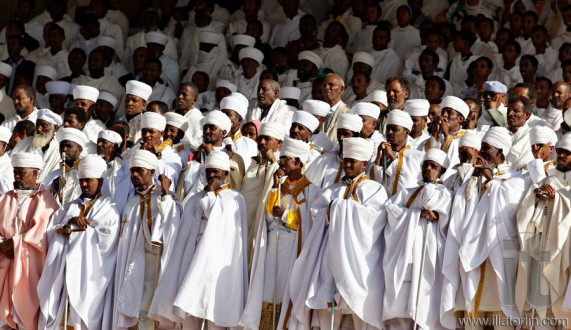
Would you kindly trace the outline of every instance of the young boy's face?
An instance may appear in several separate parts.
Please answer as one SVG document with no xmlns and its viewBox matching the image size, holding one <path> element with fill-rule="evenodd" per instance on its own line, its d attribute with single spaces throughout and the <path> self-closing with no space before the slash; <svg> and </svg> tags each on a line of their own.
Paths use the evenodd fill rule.
<svg viewBox="0 0 571 330">
<path fill-rule="evenodd" d="M 538 47 L 545 46 L 547 42 L 547 35 L 545 35 L 542 31 L 536 30 L 531 33 L 531 39 L 534 46 L 534 47 Z"/>
<path fill-rule="evenodd" d="M 412 16 L 408 8 L 403 7 L 399 7 L 397 11 L 397 21 L 399 26 L 403 27 L 409 25 L 410 21 L 412 18 Z"/>
<path fill-rule="evenodd" d="M 388 33 L 384 30 L 375 30 L 373 36 L 373 48 L 376 50 L 381 50 L 386 49 L 390 40 Z"/>
<path fill-rule="evenodd" d="M 380 14 L 377 6 L 368 6 L 366 14 L 367 24 L 370 25 L 376 25 L 378 21 Z"/>
</svg>

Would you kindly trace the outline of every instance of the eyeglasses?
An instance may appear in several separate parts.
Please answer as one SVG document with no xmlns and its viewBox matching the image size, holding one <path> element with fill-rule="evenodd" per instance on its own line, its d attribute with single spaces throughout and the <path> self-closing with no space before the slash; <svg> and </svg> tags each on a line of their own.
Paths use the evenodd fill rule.
<svg viewBox="0 0 571 330">
<path fill-rule="evenodd" d="M 484 97 L 490 97 L 492 99 L 496 98 L 496 97 L 498 93 L 490 91 L 484 91 L 483 94 Z"/>
</svg>

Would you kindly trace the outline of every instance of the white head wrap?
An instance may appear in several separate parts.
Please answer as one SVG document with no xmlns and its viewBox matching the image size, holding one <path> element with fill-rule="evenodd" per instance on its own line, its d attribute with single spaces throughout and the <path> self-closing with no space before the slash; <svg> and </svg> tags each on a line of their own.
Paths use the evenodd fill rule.
<svg viewBox="0 0 571 330">
<path fill-rule="evenodd" d="M 532 146 L 535 144 L 545 144 L 551 141 L 551 145 L 555 147 L 557 143 L 558 139 L 557 135 L 551 128 L 544 126 L 535 126 L 530 129 L 530 145 Z"/>
<path fill-rule="evenodd" d="M 292 119 L 292 123 L 296 123 L 300 124 L 304 126 L 313 133 L 318 127 L 319 125 L 319 120 L 313 115 L 305 111 L 301 110 L 298 110 L 293 113 Z"/>
<path fill-rule="evenodd" d="M 301 51 L 298 55 L 298 61 L 305 60 L 306 60 L 314 64 L 317 68 L 318 69 L 322 67 L 323 65 L 323 61 L 321 57 L 319 55 L 312 51 L 304 50 L 306 51 Z"/>
<path fill-rule="evenodd" d="M 160 32 L 156 31 L 150 31 L 152 32 L 147 32 L 145 35 L 145 42 L 146 44 L 153 43 L 159 44 L 165 46 L 168 42 L 168 37 L 164 34 Z"/>
<path fill-rule="evenodd" d="M 46 90 L 49 95 L 58 95 L 56 94 L 64 95 L 68 95 L 70 90 L 70 83 L 69 83 L 65 81 L 50 81 L 45 84 L 45 86 Z"/>
<path fill-rule="evenodd" d="M 212 111 L 211 111 L 205 116 L 203 126 L 209 124 L 211 124 L 216 126 L 227 133 L 229 133 L 231 129 L 232 124 L 228 116 L 219 110 L 214 110 Z"/>
<path fill-rule="evenodd" d="M 9 128 L 1 126 L 0 127 L 0 141 L 8 143 L 10 139 L 11 138 L 12 132 Z"/>
<path fill-rule="evenodd" d="M 5 77 L 10 78 L 12 73 L 12 66 L 9 64 L 2 62 L 0 62 L 0 75 L 4 75 Z"/>
<path fill-rule="evenodd" d="M 96 48 L 102 46 L 112 48 L 114 51 L 116 47 L 116 41 L 113 37 L 102 35 L 100 35 L 100 36 L 96 38 L 95 44 Z"/>
<path fill-rule="evenodd" d="M 83 150 L 86 150 L 86 146 L 89 141 L 88 137 L 83 132 L 79 130 L 74 128 L 69 127 L 67 128 L 61 128 L 57 131 L 56 136 L 57 141 L 61 143 L 61 142 L 66 141 L 70 141 L 75 143 L 82 147 Z"/>
<path fill-rule="evenodd" d="M 173 112 L 166 112 L 164 116 L 166 120 L 166 125 L 169 125 L 177 128 L 183 131 L 184 133 L 188 129 L 189 123 L 188 119 L 185 117 L 177 113 Z"/>
<path fill-rule="evenodd" d="M 422 117 L 424 116 L 428 116 L 429 112 L 430 104 L 428 100 L 420 99 L 412 99 L 414 100 L 409 100 L 405 101 L 404 106 L 404 111 L 408 113 L 411 117 L 416 116 Z"/>
<path fill-rule="evenodd" d="M 90 178 L 101 178 L 107 169 L 107 164 L 101 156 L 93 154 L 91 154 L 84 157 L 81 161 L 78 166 L 78 173 L 79 179 Z"/>
<path fill-rule="evenodd" d="M 52 124 L 53 125 L 61 126 L 63 123 L 61 116 L 48 109 L 39 109 L 37 113 L 37 120 L 43 120 L 48 122 Z"/>
<path fill-rule="evenodd" d="M 239 97 L 230 95 L 231 96 L 224 97 L 220 102 L 220 109 L 222 110 L 227 109 L 232 110 L 239 114 L 243 121 L 246 117 L 248 109 L 248 107 Z"/>
<path fill-rule="evenodd" d="M 218 80 L 216 83 L 216 88 L 220 88 L 223 87 L 228 89 L 232 92 L 236 92 L 237 90 L 236 85 L 227 80 Z"/>
<path fill-rule="evenodd" d="M 459 143 L 459 147 L 471 147 L 479 151 L 481 148 L 482 137 L 476 132 L 471 130 L 467 130 L 465 134 L 460 138 Z"/>
<path fill-rule="evenodd" d="M 463 115 L 465 119 L 469 116 L 470 112 L 470 110 L 468 104 L 461 99 L 455 96 L 446 96 L 441 102 L 441 107 L 444 111 L 445 108 L 450 108 L 455 110 Z"/>
<path fill-rule="evenodd" d="M 103 130 L 98 133 L 98 139 L 103 139 L 119 146 L 123 143 L 123 140 L 121 136 L 117 132 L 110 130 Z"/>
<path fill-rule="evenodd" d="M 571 133 L 566 133 L 563 137 L 558 147 L 559 148 L 569 151 L 571 151 Z"/>
<path fill-rule="evenodd" d="M 234 35 L 233 38 L 233 42 L 234 46 L 239 45 L 243 45 L 249 47 L 253 47 L 255 44 L 256 40 L 253 36 L 242 34 L 238 34 L 240 35 Z"/>
<path fill-rule="evenodd" d="M 366 116 L 374 118 L 374 119 L 378 119 L 380 115 L 380 108 L 376 105 L 372 103 L 364 102 L 359 102 L 355 104 L 354 104 L 351 110 L 355 114 L 361 116 Z"/>
<path fill-rule="evenodd" d="M 245 58 L 249 58 L 255 61 L 259 64 L 261 64 L 264 58 L 264 54 L 259 50 L 253 47 L 244 47 L 246 48 L 242 48 L 239 52 L 239 59 L 240 61 Z"/>
<path fill-rule="evenodd" d="M 24 152 L 20 153 L 15 153 L 11 155 L 11 163 L 12 167 L 16 168 L 17 167 L 26 168 L 41 169 L 43 166 L 43 159 L 41 155 L 32 153 L 27 153 Z"/>
<path fill-rule="evenodd" d="M 214 32 L 206 31 L 201 31 L 198 38 L 199 39 L 199 43 L 205 43 L 218 45 L 222 39 L 222 35 Z"/>
<path fill-rule="evenodd" d="M 296 87 L 287 86 L 280 88 L 280 90 L 279 95 L 280 99 L 294 99 L 298 101 L 301 95 L 301 90 Z"/>
<path fill-rule="evenodd" d="M 98 100 L 103 100 L 109 102 L 113 107 L 115 109 L 117 105 L 117 99 L 113 94 L 106 91 L 102 91 L 99 93 Z"/>
<path fill-rule="evenodd" d="M 275 138 L 278 140 L 283 141 L 285 136 L 285 132 L 283 127 L 281 123 L 273 122 L 264 122 L 266 123 L 262 123 L 259 134 L 259 136 L 267 136 Z"/>
<path fill-rule="evenodd" d="M 347 158 L 354 159 L 360 161 L 369 161 L 373 154 L 374 144 L 369 140 L 358 137 L 352 138 L 343 138 L 343 158 Z"/>
<path fill-rule="evenodd" d="M 159 162 L 156 156 L 152 153 L 146 150 L 138 149 L 131 154 L 130 161 L 130 168 L 134 168 L 138 167 L 147 169 L 152 170 L 156 170 L 159 166 Z"/>
<path fill-rule="evenodd" d="M 372 67 L 374 67 L 375 61 L 372 55 L 366 52 L 356 52 L 355 54 L 354 52 L 352 64 L 353 65 L 356 63 L 363 63 L 368 65 Z"/>
<path fill-rule="evenodd" d="M 387 118 L 386 125 L 395 125 L 400 126 L 410 131 L 412 129 L 413 123 L 412 119 L 409 114 L 404 111 L 398 110 L 391 110 L 388 115 Z"/>
<path fill-rule="evenodd" d="M 131 80 L 126 83 L 126 94 L 129 94 L 137 96 L 142 98 L 146 102 L 152 93 L 152 87 L 142 82 L 134 80 Z"/>
<path fill-rule="evenodd" d="M 229 157 L 227 153 L 223 151 L 212 151 L 207 157 L 205 163 L 205 168 L 210 168 L 219 169 L 225 171 L 230 171 L 230 161 Z"/>
<path fill-rule="evenodd" d="M 425 153 L 423 161 L 429 160 L 433 161 L 437 163 L 442 167 L 447 168 L 448 166 L 447 154 L 443 151 L 440 149 L 435 148 L 431 148 Z"/>
<path fill-rule="evenodd" d="M 386 91 L 378 90 L 376 90 L 371 93 L 371 101 L 373 102 L 377 102 L 383 104 L 386 108 L 388 105 L 388 103 Z"/>
<path fill-rule="evenodd" d="M 330 108 L 329 104 L 323 101 L 317 100 L 308 100 L 304 101 L 302 106 L 303 110 L 308 112 L 313 115 L 316 116 L 326 117 L 328 114 L 330 110 Z"/>
<path fill-rule="evenodd" d="M 361 117 L 357 115 L 345 113 L 340 115 L 338 120 L 337 127 L 339 129 L 347 129 L 353 132 L 359 132 L 362 130 L 363 124 Z"/>
<path fill-rule="evenodd" d="M 504 156 L 507 156 L 510 150 L 512 143 L 511 137 L 508 130 L 504 127 L 495 126 L 488 129 L 483 138 L 482 141 L 498 149 L 501 149 Z"/>
<path fill-rule="evenodd" d="M 166 120 L 164 116 L 160 114 L 153 112 L 144 112 L 141 117 L 141 129 L 147 128 L 154 129 L 161 131 L 164 131 L 165 129 L 166 124 Z"/>
<path fill-rule="evenodd" d="M 40 76 L 44 76 L 50 78 L 53 82 L 53 80 L 57 80 L 57 72 L 55 68 L 51 66 L 41 65 L 43 66 L 38 66 L 36 69 L 36 77 Z"/>
<path fill-rule="evenodd" d="M 279 156 L 284 156 L 294 158 L 299 158 L 303 164 L 307 164 L 308 160 L 309 160 L 310 150 L 309 144 L 302 141 L 286 137 L 283 142 L 281 151 Z"/>
<path fill-rule="evenodd" d="M 82 85 L 78 85 L 73 88 L 73 95 L 74 99 L 84 99 L 89 100 L 95 103 L 96 102 L 99 95 L 99 91 L 95 88 L 90 86 Z"/>
<path fill-rule="evenodd" d="M 238 92 L 232 92 L 229 96 L 235 97 L 242 101 L 248 108 L 249 105 L 249 101 L 242 93 Z"/>
</svg>

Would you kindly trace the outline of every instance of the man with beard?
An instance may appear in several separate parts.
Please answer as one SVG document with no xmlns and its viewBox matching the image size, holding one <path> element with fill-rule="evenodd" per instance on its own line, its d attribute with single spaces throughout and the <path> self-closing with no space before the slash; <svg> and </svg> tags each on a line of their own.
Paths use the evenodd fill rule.
<svg viewBox="0 0 571 330">
<path fill-rule="evenodd" d="M 104 182 L 101 191 L 104 196 L 114 196 L 116 188 L 115 176 L 121 167 L 123 160 L 121 156 L 121 146 L 123 142 L 121 135 L 111 130 L 103 130 L 98 133 L 97 148 L 97 154 L 105 160 L 107 164 L 107 169 L 103 176 Z"/>
<path fill-rule="evenodd" d="M 261 81 L 257 91 L 257 106 L 250 112 L 248 120 L 258 120 L 263 123 L 272 121 L 281 123 L 285 127 L 290 127 L 291 125 L 292 112 L 296 109 L 287 105 L 285 101 L 279 99 L 279 95 L 280 87 L 277 81 L 269 79 L 266 79 Z"/>
<path fill-rule="evenodd" d="M 36 122 L 35 134 L 20 141 L 13 149 L 12 154 L 22 152 L 29 152 L 41 155 L 43 160 L 43 166 L 41 166 L 37 176 L 39 181 L 37 182 L 43 182 L 46 176 L 58 166 L 60 159 L 59 146 L 58 142 L 55 138 L 55 133 L 63 123 L 63 122 L 60 116 L 47 109 L 44 109 L 37 111 L 38 120 Z"/>
<path fill-rule="evenodd" d="M 388 78 L 386 82 L 385 89 L 387 92 L 388 107 L 390 111 L 396 109 L 400 110 L 404 110 L 404 104 L 406 100 L 410 97 L 410 85 L 407 79 L 401 76 Z"/>
<path fill-rule="evenodd" d="M 33 121 L 35 124 L 38 110 L 35 106 L 35 92 L 32 86 L 26 85 L 17 85 L 14 89 L 12 96 L 14 107 L 16 114 L 11 117 L 6 119 L 1 125 L 12 130 L 18 121 L 25 120 Z"/>
<path fill-rule="evenodd" d="M 0 280 L 3 288 L 2 299 L 0 303 L 1 310 L 0 321 L 11 328 L 24 328 L 33 329 L 37 328 L 40 309 L 37 289 L 38 281 L 42 272 L 47 251 L 47 242 L 46 231 L 51 216 L 59 207 L 58 203 L 50 193 L 45 190 L 43 185 L 37 185 L 39 169 L 44 165 L 41 155 L 29 153 L 14 153 L 12 157 L 12 165 L 14 169 L 14 189 L 0 197 Z"/>
<path fill-rule="evenodd" d="M 58 130 L 55 140 L 59 141 L 59 151 L 62 158 L 62 163 L 59 168 L 49 173 L 44 180 L 44 184 L 48 190 L 50 190 L 62 205 L 75 199 L 81 194 L 77 166 L 81 158 L 80 156 L 85 149 L 86 151 L 86 146 L 89 141 L 86 135 L 81 131 L 75 128 L 65 127 Z"/>
</svg>

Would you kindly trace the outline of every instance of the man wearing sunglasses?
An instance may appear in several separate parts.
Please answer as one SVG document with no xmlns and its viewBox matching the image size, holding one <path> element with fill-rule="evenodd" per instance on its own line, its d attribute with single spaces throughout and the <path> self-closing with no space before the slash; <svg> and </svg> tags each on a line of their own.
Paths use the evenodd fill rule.
<svg viewBox="0 0 571 330">
<path fill-rule="evenodd" d="M 498 126 L 505 127 L 507 122 L 507 109 L 506 107 L 507 99 L 506 95 L 507 91 L 507 87 L 498 81 L 487 81 L 484 83 L 483 102 L 485 109 L 481 118 L 480 117 L 481 125 Z"/>
</svg>

